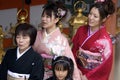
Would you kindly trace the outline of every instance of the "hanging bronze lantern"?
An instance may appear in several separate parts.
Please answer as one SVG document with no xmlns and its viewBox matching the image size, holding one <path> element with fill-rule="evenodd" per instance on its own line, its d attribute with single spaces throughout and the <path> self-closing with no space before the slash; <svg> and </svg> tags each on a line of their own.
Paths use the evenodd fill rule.
<svg viewBox="0 0 120 80">
<path fill-rule="evenodd" d="M 72 37 L 76 32 L 76 31 L 80 26 L 88 24 L 87 23 L 87 17 L 82 14 L 82 13 L 86 8 L 86 3 L 83 1 L 80 0 L 78 1 L 74 4 L 74 10 L 76 14 L 72 16 L 70 20 L 69 21 L 70 26 L 70 30 L 72 33 L 70 35 L 71 39 Z M 79 8 L 76 8 L 76 5 L 82 3 L 83 7 Z"/>
<path fill-rule="evenodd" d="M 17 17 L 18 23 L 17 22 L 14 26 L 10 25 L 11 26 L 10 31 L 9 29 L 10 34 L 14 35 L 16 26 L 19 24 L 24 23 L 26 23 L 26 19 L 28 18 L 28 11 L 27 10 L 23 8 L 24 9 L 20 9 L 17 13 Z"/>
<path fill-rule="evenodd" d="M 17 14 L 17 18 L 19 22 L 17 23 L 25 23 L 28 16 L 28 12 L 27 9 L 20 9 Z"/>
<path fill-rule="evenodd" d="M 22 0 L 22 7 L 19 11 L 18 9 L 17 16 L 18 23 L 17 23 L 13 26 L 14 25 L 10 25 L 11 29 L 10 27 L 9 33 L 13 35 L 15 34 L 15 30 L 17 25 L 22 23 L 26 23 L 26 19 L 28 18 L 28 13 L 27 9 L 24 8 L 24 3 L 25 5 L 24 0 Z"/>
<path fill-rule="evenodd" d="M 27 9 L 24 8 L 24 3 L 25 5 L 24 0 L 22 0 L 22 7 L 17 13 L 17 17 L 18 23 L 25 23 L 27 18 L 28 18 L 28 13 Z M 32 0 L 27 0 L 27 1 L 31 1 Z M 25 2 L 26 2 L 26 1 L 25 1 Z"/>
</svg>

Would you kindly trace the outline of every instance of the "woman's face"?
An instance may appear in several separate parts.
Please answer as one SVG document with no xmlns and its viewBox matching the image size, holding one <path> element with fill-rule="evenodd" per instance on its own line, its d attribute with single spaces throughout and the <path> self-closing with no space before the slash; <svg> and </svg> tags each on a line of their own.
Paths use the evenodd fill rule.
<svg viewBox="0 0 120 80">
<path fill-rule="evenodd" d="M 28 35 L 18 34 L 16 37 L 17 46 L 19 47 L 19 50 L 21 53 L 27 49 L 30 45 L 30 37 Z"/>
<path fill-rule="evenodd" d="M 67 76 L 68 72 L 67 70 L 63 71 L 64 70 L 59 71 L 61 70 L 55 70 L 55 73 L 58 80 L 65 80 L 66 76 Z"/>
<path fill-rule="evenodd" d="M 90 27 L 99 27 L 101 25 L 100 14 L 97 8 L 93 7 L 90 12 L 88 16 L 88 23 Z"/>
<path fill-rule="evenodd" d="M 52 16 L 49 16 L 44 12 L 41 18 L 42 20 L 42 27 L 46 29 L 47 29 L 51 28 L 56 27 L 57 19 L 56 17 L 55 19 L 55 17 L 52 12 Z"/>
</svg>

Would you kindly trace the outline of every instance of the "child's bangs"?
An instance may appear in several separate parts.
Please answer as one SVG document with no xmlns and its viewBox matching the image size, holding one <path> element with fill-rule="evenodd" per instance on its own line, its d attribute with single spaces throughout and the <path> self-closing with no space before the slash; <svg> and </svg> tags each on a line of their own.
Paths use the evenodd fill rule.
<svg viewBox="0 0 120 80">
<path fill-rule="evenodd" d="M 68 70 L 67 69 L 67 65 L 63 65 L 62 63 L 59 63 L 55 65 L 55 70 L 62 71 Z"/>
</svg>

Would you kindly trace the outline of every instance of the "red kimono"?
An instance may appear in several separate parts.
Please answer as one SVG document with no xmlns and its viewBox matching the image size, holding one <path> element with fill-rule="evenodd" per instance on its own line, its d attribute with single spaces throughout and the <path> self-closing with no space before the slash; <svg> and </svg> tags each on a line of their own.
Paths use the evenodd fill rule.
<svg viewBox="0 0 120 80">
<path fill-rule="evenodd" d="M 111 70 L 112 66 L 113 56 L 113 52 L 112 43 L 108 33 L 106 30 L 106 28 L 104 26 L 100 27 L 100 29 L 92 34 L 93 35 L 89 35 L 90 29 L 89 31 L 90 27 L 88 26 L 83 26 L 79 28 L 76 33 L 74 37 L 73 38 L 72 43 L 73 41 L 73 46 L 72 50 L 77 63 L 78 67 L 82 72 L 88 79 L 89 80 L 108 80 Z M 79 56 L 83 56 L 86 61 L 87 61 L 87 65 L 85 66 L 81 66 L 78 60 L 77 60 L 78 58 L 77 51 L 81 52 L 81 55 Z"/>
</svg>

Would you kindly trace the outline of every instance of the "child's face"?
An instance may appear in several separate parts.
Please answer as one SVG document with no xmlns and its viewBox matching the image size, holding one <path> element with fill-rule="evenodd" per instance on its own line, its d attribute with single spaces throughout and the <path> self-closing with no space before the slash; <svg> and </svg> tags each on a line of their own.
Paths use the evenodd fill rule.
<svg viewBox="0 0 120 80">
<path fill-rule="evenodd" d="M 66 70 L 62 71 L 64 70 L 59 71 L 61 70 L 55 70 L 55 73 L 58 80 L 65 80 L 66 77 L 68 73 L 68 71 Z"/>
</svg>

